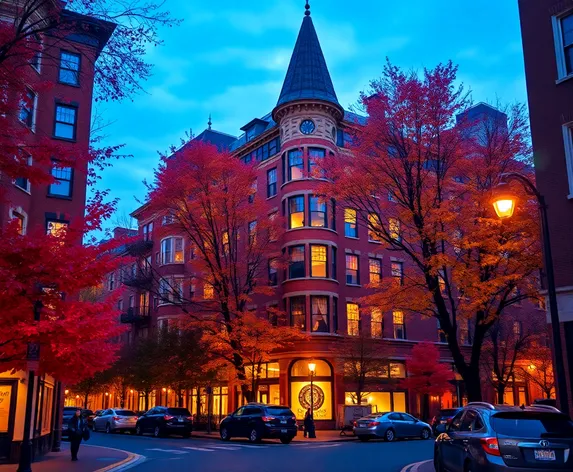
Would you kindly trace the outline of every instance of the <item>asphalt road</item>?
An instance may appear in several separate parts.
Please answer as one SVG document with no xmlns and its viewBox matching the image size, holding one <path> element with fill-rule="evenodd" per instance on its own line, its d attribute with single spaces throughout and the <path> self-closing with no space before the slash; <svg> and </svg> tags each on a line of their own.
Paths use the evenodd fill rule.
<svg viewBox="0 0 573 472">
<path fill-rule="evenodd" d="M 307 472 L 400 472 L 404 466 L 431 458 L 433 451 L 433 440 L 406 440 L 389 443 L 374 441 L 363 443 L 358 441 L 319 443 L 294 442 L 286 446 L 274 441 L 265 441 L 259 445 L 253 445 L 245 441 L 235 440 L 224 442 L 216 440 L 195 438 L 185 439 L 176 437 L 158 439 L 148 436 L 139 437 L 134 435 L 118 434 L 93 433 L 88 444 L 117 448 L 145 456 L 146 460 L 132 468 L 134 472 L 154 472 L 158 471 L 179 472 L 197 471 L 206 472 Z"/>
</svg>

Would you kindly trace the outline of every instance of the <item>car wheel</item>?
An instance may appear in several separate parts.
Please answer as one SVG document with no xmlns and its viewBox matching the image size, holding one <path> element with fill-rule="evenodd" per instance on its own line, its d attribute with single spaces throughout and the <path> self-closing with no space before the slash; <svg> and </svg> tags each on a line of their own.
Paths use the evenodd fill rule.
<svg viewBox="0 0 573 472">
<path fill-rule="evenodd" d="M 105 430 L 106 434 L 110 434 L 111 432 L 111 428 L 109 423 L 107 424 L 106 425 Z"/>
<path fill-rule="evenodd" d="M 431 431 L 427 428 L 423 428 L 425 429 L 422 429 L 420 437 L 421 437 L 421 439 L 425 440 L 429 439 L 431 435 Z"/>
<path fill-rule="evenodd" d="M 261 441 L 260 435 L 257 429 L 255 428 L 253 428 L 250 433 L 249 436 L 249 441 L 252 443 L 257 443 Z"/>
<path fill-rule="evenodd" d="M 439 452 L 436 450 L 434 453 L 434 466 L 435 472 L 444 472 L 444 468 L 442 462 Z"/>
<path fill-rule="evenodd" d="M 136 434 L 140 436 L 144 433 L 143 432 L 140 425 L 137 425 L 136 428 Z"/>
<path fill-rule="evenodd" d="M 159 438 L 163 435 L 160 427 L 158 426 L 157 425 L 154 429 L 154 437 Z"/>
<path fill-rule="evenodd" d="M 365 442 L 369 441 L 370 438 L 367 436 L 363 435 L 359 435 L 358 438 L 360 441 Z"/>
<path fill-rule="evenodd" d="M 225 441 L 229 441 L 231 438 L 228 431 L 226 427 L 222 427 L 220 431 L 220 434 L 221 440 Z"/>
<path fill-rule="evenodd" d="M 294 438 L 290 437 L 281 437 L 280 440 L 281 443 L 284 444 L 289 444 L 292 440 Z"/>
<path fill-rule="evenodd" d="M 384 440 L 388 442 L 391 442 L 395 440 L 395 433 L 393 429 L 389 428 L 386 432 L 384 436 Z"/>
</svg>

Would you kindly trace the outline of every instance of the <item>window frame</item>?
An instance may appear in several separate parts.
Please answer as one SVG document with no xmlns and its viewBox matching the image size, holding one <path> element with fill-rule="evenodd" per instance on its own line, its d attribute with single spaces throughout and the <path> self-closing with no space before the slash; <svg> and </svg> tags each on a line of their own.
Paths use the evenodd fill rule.
<svg viewBox="0 0 573 472">
<path fill-rule="evenodd" d="M 405 316 L 403 311 L 401 310 L 393 310 L 392 312 L 393 332 L 393 338 L 396 339 L 407 339 L 406 330 Z M 396 314 L 400 312 L 402 319 L 402 323 L 396 323 Z M 400 328 L 401 330 L 402 335 L 401 337 L 397 336 L 398 333 Z"/>
<path fill-rule="evenodd" d="M 271 198 L 276 196 L 278 192 L 278 171 L 277 167 L 274 167 L 274 168 L 267 170 L 267 198 Z M 271 175 L 274 175 L 274 181 L 270 180 Z"/>
<path fill-rule="evenodd" d="M 300 180 L 304 179 L 304 151 L 301 149 L 292 149 L 287 152 L 286 160 L 287 166 L 287 177 L 289 182 L 291 181 Z M 301 176 L 296 178 L 291 177 L 293 176 L 292 170 L 295 168 L 300 169 Z M 291 164 L 291 156 L 296 157 L 301 157 L 300 158 L 300 163 L 295 164 Z M 297 156 L 296 153 L 300 154 Z"/>
<path fill-rule="evenodd" d="M 315 195 L 309 195 L 308 201 L 309 207 L 310 223 L 310 227 L 315 228 L 328 228 L 328 205 L 326 201 L 321 202 L 319 196 Z M 313 225 L 314 221 L 313 214 L 322 214 L 321 221 L 322 225 Z M 313 210 L 313 203 L 317 209 Z M 322 208 L 325 210 L 321 211 L 317 208 Z"/>
<path fill-rule="evenodd" d="M 185 260 L 185 242 L 183 237 L 179 236 L 168 236 L 161 239 L 160 244 L 160 265 L 179 264 L 184 264 Z M 164 243 L 168 240 L 170 240 L 171 247 L 170 252 L 171 256 L 169 261 L 166 260 L 165 255 L 166 251 L 164 251 Z M 181 251 L 176 251 L 176 240 L 181 240 Z M 181 252 L 181 261 L 176 261 L 176 253 Z"/>
<path fill-rule="evenodd" d="M 573 48 L 573 44 L 566 46 L 565 43 L 564 33 L 562 25 L 563 20 L 573 15 L 573 10 L 570 9 L 558 15 L 552 16 L 552 21 L 554 40 L 554 44 L 556 57 L 558 82 L 573 77 L 573 64 L 571 64 L 572 71 L 568 72 L 567 68 L 566 49 Z"/>
<path fill-rule="evenodd" d="M 303 331 L 307 330 L 306 329 L 306 296 L 303 295 L 288 297 L 289 313 L 289 323 L 291 327 L 299 328 Z M 293 315 L 293 300 L 297 300 L 298 302 L 302 301 L 301 308 L 302 306 L 302 314 Z M 302 320 L 301 327 L 294 323 L 295 317 Z"/>
<path fill-rule="evenodd" d="M 54 110 L 53 138 L 62 140 L 75 142 L 77 139 L 77 133 L 78 115 L 79 107 L 75 105 L 66 104 L 64 103 L 56 102 Z M 74 120 L 73 124 L 61 121 L 58 121 L 57 117 L 59 108 L 64 108 L 74 110 Z M 66 126 L 72 126 L 73 130 L 73 137 L 71 138 L 57 135 L 56 132 L 58 123 L 62 124 Z"/>
<path fill-rule="evenodd" d="M 306 226 L 305 200 L 304 195 L 296 195 L 288 197 L 287 201 L 288 215 L 288 229 L 292 229 L 303 228 Z M 295 214 L 301 214 L 301 212 L 303 217 L 301 226 L 293 226 L 292 221 L 292 216 Z M 302 211 L 298 211 L 294 212 L 290 211 L 292 210 L 291 202 L 295 202 L 293 201 L 298 200 L 302 201 Z"/>
<path fill-rule="evenodd" d="M 382 281 L 383 276 L 382 275 L 382 259 L 377 257 L 369 257 L 368 262 L 369 260 L 369 282 L 370 284 L 374 283 L 378 283 Z M 372 269 L 372 263 L 374 262 L 378 264 L 378 272 L 373 272 Z M 373 280 L 373 276 L 377 276 L 379 280 L 373 281 Z"/>
<path fill-rule="evenodd" d="M 73 191 L 74 171 L 73 167 L 62 167 L 52 166 L 50 172 L 52 176 L 58 182 L 69 182 L 69 191 L 67 195 L 52 193 L 52 186 L 60 187 L 62 184 L 53 183 L 49 184 L 48 189 L 48 195 L 49 197 L 65 199 L 69 199 L 73 198 Z M 54 170 L 66 171 L 66 170 L 69 169 L 69 179 L 57 178 L 54 174 Z"/>
<path fill-rule="evenodd" d="M 348 238 L 358 239 L 358 211 L 353 208 L 344 208 L 343 216 L 344 218 L 344 236 Z M 349 220 L 347 212 L 351 212 L 353 211 L 354 213 L 353 223 Z M 355 234 L 349 234 L 352 229 L 352 224 L 354 226 L 353 233 Z"/>
<path fill-rule="evenodd" d="M 346 283 L 348 285 L 360 285 L 360 259 L 359 255 L 350 253 L 346 253 L 345 256 Z M 356 261 L 356 269 L 349 269 L 349 260 L 353 259 Z M 349 271 L 355 271 L 356 281 L 349 281 Z"/>
<path fill-rule="evenodd" d="M 399 280 L 399 285 L 402 286 L 404 285 L 404 265 L 403 261 L 391 261 L 391 276 L 392 276 L 394 280 Z M 395 274 L 395 269 L 394 271 L 395 266 L 400 268 L 400 272 L 399 276 Z"/>
<path fill-rule="evenodd" d="M 329 278 L 329 246 L 325 244 L 309 244 L 310 260 L 310 274 L 309 274 L 311 278 Z M 318 260 L 315 262 L 320 262 L 324 267 L 324 275 L 313 275 L 313 265 L 314 259 L 313 248 L 324 248 L 324 260 Z"/>
<path fill-rule="evenodd" d="M 380 339 L 384 338 L 384 315 L 381 309 L 375 307 L 371 309 L 371 316 L 370 331 L 371 337 L 376 339 Z M 375 331 L 380 332 L 378 336 L 374 334 L 375 330 L 373 329 L 376 325 L 380 329 Z M 375 319 L 375 312 L 376 314 L 376 322 Z"/>
<path fill-rule="evenodd" d="M 358 303 L 352 302 L 347 302 L 346 305 L 347 332 L 348 336 L 360 336 L 360 308 Z M 356 318 L 351 318 L 349 309 L 350 305 L 356 306 Z M 352 314 L 354 315 L 354 311 Z M 351 324 L 352 321 L 352 326 Z"/>
<path fill-rule="evenodd" d="M 310 295 L 310 314 L 311 318 L 310 323 L 311 332 L 316 333 L 330 333 L 330 297 L 327 295 Z M 326 299 L 326 313 L 321 313 L 315 314 L 313 311 L 313 300 L 318 298 Z M 326 326 L 326 331 L 320 330 L 314 330 L 314 319 L 315 315 L 317 317 L 322 316 L 322 319 L 325 320 Z"/>
<path fill-rule="evenodd" d="M 37 111 L 38 95 L 35 91 L 28 87 L 26 87 L 26 91 L 27 99 L 31 99 L 31 109 L 24 108 L 24 103 L 25 102 L 21 101 L 19 110 L 18 115 L 18 120 L 33 132 L 35 132 L 36 128 L 36 119 Z M 25 120 L 22 119 L 22 110 L 26 110 L 28 114 Z"/>
<path fill-rule="evenodd" d="M 278 258 L 274 257 L 276 258 L 269 258 L 268 261 L 268 272 L 269 286 L 278 286 L 278 274 L 279 270 L 278 263 Z M 276 266 L 274 265 L 277 264 Z"/>
<path fill-rule="evenodd" d="M 287 248 L 288 260 L 288 280 L 293 279 L 306 278 L 306 256 L 305 252 L 306 248 L 304 244 L 300 244 L 298 245 L 292 245 Z M 295 261 L 293 264 L 292 256 L 295 251 L 302 253 L 302 261 Z M 297 267 L 302 267 L 302 275 L 293 276 L 293 272 L 297 269 L 292 266 L 297 263 Z"/>
<path fill-rule="evenodd" d="M 569 189 L 569 193 L 567 196 L 568 199 L 573 199 L 573 121 L 562 125 L 564 144 L 565 156 L 568 179 Z"/>
<path fill-rule="evenodd" d="M 80 78 L 82 61 L 81 60 L 81 54 L 70 51 L 64 49 L 60 49 L 60 58 L 58 66 L 58 83 L 65 85 L 76 87 L 80 87 Z M 64 53 L 72 56 L 76 56 L 78 60 L 78 67 L 77 71 L 72 69 L 62 67 L 62 60 Z M 76 72 L 77 79 L 75 83 L 72 83 L 62 80 L 61 75 L 62 70 L 73 72 Z"/>
<path fill-rule="evenodd" d="M 31 183 L 29 179 L 25 177 L 18 177 L 13 180 L 13 182 L 15 186 L 29 194 L 31 194 Z M 28 154 L 27 157 L 27 166 L 30 167 L 33 165 L 33 159 L 32 155 Z M 18 182 L 21 178 L 25 183 L 26 187 L 21 186 Z"/>
</svg>

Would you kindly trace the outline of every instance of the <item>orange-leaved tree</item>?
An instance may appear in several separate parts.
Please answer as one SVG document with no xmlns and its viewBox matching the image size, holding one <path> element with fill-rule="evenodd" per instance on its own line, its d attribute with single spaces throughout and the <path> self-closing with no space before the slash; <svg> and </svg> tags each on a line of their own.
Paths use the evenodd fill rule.
<svg viewBox="0 0 573 472">
<path fill-rule="evenodd" d="M 454 374 L 451 365 L 440 362 L 440 354 L 438 349 L 433 343 L 418 343 L 412 350 L 412 356 L 406 360 L 407 377 L 400 382 L 400 387 L 423 396 L 422 407 L 423 405 L 422 418 L 427 419 L 429 412 L 429 396 L 440 396 L 453 387 L 450 381 L 454 379 Z"/>
<path fill-rule="evenodd" d="M 269 261 L 280 257 L 281 225 L 268 204 L 254 193 L 255 170 L 227 152 L 220 152 L 213 146 L 192 140 L 170 156 L 164 157 L 151 187 L 147 211 L 152 214 L 163 215 L 165 224 L 157 228 L 160 235 L 181 235 L 193 248 L 193 256 L 189 262 L 192 279 L 175 282 L 161 277 L 157 282 L 159 299 L 180 307 L 188 316 L 191 323 L 197 323 L 204 333 L 204 341 L 209 343 L 218 360 L 230 366 L 242 385 L 243 394 L 251 401 L 253 394 L 246 373 L 246 363 L 260 364 L 270 352 L 287 345 L 294 331 L 280 323 L 274 323 L 267 319 L 258 319 L 250 314 L 253 295 L 271 296 L 275 289 L 269 285 L 268 274 Z"/>
<path fill-rule="evenodd" d="M 535 205 L 522 193 L 519 206 L 512 220 L 501 221 L 496 218 L 491 205 L 492 189 L 499 183 L 503 173 L 528 170 L 519 157 L 528 155 L 527 118 L 523 107 L 518 105 L 506 108 L 507 116 L 488 107 L 489 114 L 470 110 L 470 99 L 461 86 L 456 86 L 456 67 L 449 63 L 418 74 L 387 64 L 382 78 L 372 82 L 370 91 L 361 98 L 369 119 L 353 138 L 352 154 L 325 160 L 325 170 L 332 183 L 323 185 L 325 193 L 338 199 L 341 206 L 357 211 L 359 223 L 368 228 L 370 239 L 377 240 L 404 263 L 392 268 L 393 277 L 371 285 L 375 292 L 366 301 L 385 310 L 436 318 L 445 336 L 457 370 L 464 380 L 470 401 L 481 400 L 480 357 L 485 334 L 510 305 L 535 295 L 536 289 L 535 276 L 541 263 Z M 469 330 L 473 343 L 468 354 L 464 348 Z"/>
</svg>

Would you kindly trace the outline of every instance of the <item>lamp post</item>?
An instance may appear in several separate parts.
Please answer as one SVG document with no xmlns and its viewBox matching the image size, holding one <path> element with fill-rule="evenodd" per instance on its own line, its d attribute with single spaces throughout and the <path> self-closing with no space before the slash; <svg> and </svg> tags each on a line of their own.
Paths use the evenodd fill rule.
<svg viewBox="0 0 573 472">
<path fill-rule="evenodd" d="M 517 197 L 507 190 L 509 181 L 519 181 L 528 193 L 536 197 L 541 219 L 543 250 L 547 282 L 554 351 L 554 366 L 560 407 L 562 412 L 568 415 L 569 411 L 567 388 L 563 358 L 563 351 L 559 325 L 559 319 L 556 290 L 547 213 L 547 206 L 544 197 L 530 180 L 521 174 L 513 172 L 501 175 L 506 179 L 498 186 L 495 197 L 492 202 L 497 216 L 502 219 L 510 218 L 514 213 Z"/>
<path fill-rule="evenodd" d="M 313 385 L 316 367 L 316 365 L 313 361 L 308 364 L 310 379 L 310 400 L 311 422 L 312 425 L 309 432 L 309 438 L 316 438 L 314 422 L 314 385 Z"/>
<path fill-rule="evenodd" d="M 31 368 L 28 374 L 27 393 L 23 437 L 21 446 L 19 464 L 17 472 L 31 472 L 32 450 L 31 425 L 32 417 L 32 409 L 35 386 L 35 370 Z M 40 349 L 40 343 L 28 343 L 27 350 L 27 354 L 26 358 L 29 363 L 36 363 L 39 361 Z M 35 323 L 39 321 L 41 312 L 43 306 L 42 301 L 38 300 L 34 302 L 33 310 Z"/>
</svg>

